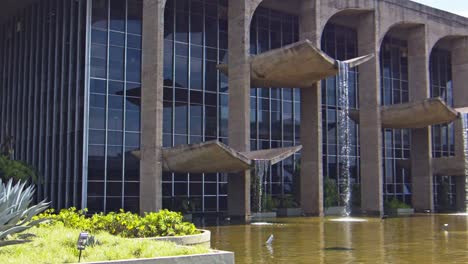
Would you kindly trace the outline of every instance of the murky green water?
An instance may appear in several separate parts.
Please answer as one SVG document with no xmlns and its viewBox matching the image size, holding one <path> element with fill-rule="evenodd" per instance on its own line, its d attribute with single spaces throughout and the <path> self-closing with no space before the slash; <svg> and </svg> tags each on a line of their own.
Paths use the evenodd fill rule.
<svg viewBox="0 0 468 264">
<path fill-rule="evenodd" d="M 433 216 L 429 215 L 423 215 L 409 218 L 369 219 L 365 222 L 334 222 L 329 218 L 281 218 L 267 221 L 273 225 L 236 225 L 206 228 L 212 231 L 212 247 L 235 252 L 236 263 L 387 263 L 468 263 L 468 216 L 442 215 Z M 272 233 L 274 238 L 271 246 L 264 244 Z M 448 231 L 444 231 L 444 224 L 448 224 Z"/>
</svg>

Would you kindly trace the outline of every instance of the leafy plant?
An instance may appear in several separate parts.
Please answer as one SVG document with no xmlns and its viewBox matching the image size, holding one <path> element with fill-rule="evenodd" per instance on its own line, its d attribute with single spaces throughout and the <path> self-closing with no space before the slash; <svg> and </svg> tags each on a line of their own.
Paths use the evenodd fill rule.
<svg viewBox="0 0 468 264">
<path fill-rule="evenodd" d="M 274 209 L 279 207 L 279 200 L 277 198 L 273 198 L 270 194 L 266 194 L 264 200 L 265 198 L 264 204 L 265 204 L 264 208 L 265 207 L 263 211 L 270 212 Z"/>
<path fill-rule="evenodd" d="M 57 215 L 53 210 L 48 210 L 35 218 L 40 219 L 44 218 L 52 220 L 52 223 L 61 222 L 66 227 L 78 229 L 93 232 L 97 232 L 104 231 L 114 235 L 131 238 L 137 238 L 163 236 L 179 236 L 196 234 L 200 233 L 192 223 L 183 222 L 183 217 L 181 213 L 165 210 L 155 213 L 147 213 L 143 216 L 122 210 L 117 213 L 113 212 L 106 214 L 103 213 L 95 214 L 90 217 L 85 216 L 85 211 L 79 211 L 75 208 L 61 210 Z"/>
<path fill-rule="evenodd" d="M 14 144 L 14 140 L 13 137 L 9 136 L 7 136 L 4 141 L 0 143 L 0 155 L 10 157 L 12 157 L 14 153 L 14 147 L 13 149 Z"/>
<path fill-rule="evenodd" d="M 279 198 L 278 208 L 296 208 L 298 207 L 298 203 L 295 200 L 294 196 L 290 195 L 284 195 Z"/>
<path fill-rule="evenodd" d="M 450 194 L 449 195 L 450 190 L 450 186 L 449 183 L 445 180 L 443 179 L 439 186 L 438 195 L 438 201 L 439 209 L 442 210 L 446 210 L 450 209 L 450 198 L 449 200 Z"/>
<path fill-rule="evenodd" d="M 324 181 L 324 206 L 327 207 L 337 206 L 339 203 L 340 198 L 339 195 L 336 182 L 333 179 L 326 177 Z"/>
<path fill-rule="evenodd" d="M 352 206 L 355 208 L 360 208 L 361 206 L 361 185 L 356 183 L 352 185 Z"/>
<path fill-rule="evenodd" d="M 10 159 L 7 155 L 0 155 L 0 179 L 3 179 L 5 181 L 12 179 L 16 181 L 23 181 L 32 180 L 33 182 L 37 182 L 38 178 L 37 174 L 32 167 L 23 162 Z"/>
<path fill-rule="evenodd" d="M 7 184 L 4 184 L 0 178 L 0 247 L 3 246 L 28 242 L 24 240 L 6 240 L 7 237 L 13 234 L 22 232 L 38 224 L 43 221 L 47 220 L 47 218 L 32 220 L 32 218 L 47 208 L 49 204 L 43 201 L 36 205 L 30 206 L 33 200 L 34 191 L 35 191 L 33 186 L 26 187 L 26 182 L 19 182 L 13 185 L 13 180 L 9 180 Z"/>
<path fill-rule="evenodd" d="M 174 200 L 174 205 L 177 211 L 181 212 L 182 214 L 186 214 L 192 212 L 193 212 L 196 210 L 195 203 L 189 199 L 187 198 L 180 198 Z"/>
<path fill-rule="evenodd" d="M 384 205 L 385 207 L 385 209 L 395 210 L 398 209 L 408 209 L 412 207 L 409 205 L 395 198 L 394 198 L 389 201 L 386 201 Z"/>
</svg>

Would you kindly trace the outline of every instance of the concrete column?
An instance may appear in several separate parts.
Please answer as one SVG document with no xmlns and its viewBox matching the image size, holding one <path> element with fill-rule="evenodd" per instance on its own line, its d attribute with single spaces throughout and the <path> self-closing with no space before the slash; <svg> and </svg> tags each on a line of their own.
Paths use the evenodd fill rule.
<svg viewBox="0 0 468 264">
<path fill-rule="evenodd" d="M 373 215 L 381 215 L 383 212 L 383 207 L 382 148 L 382 137 L 380 103 L 380 76 L 378 47 L 376 23 L 374 13 L 369 13 L 362 16 L 358 29 L 358 46 L 359 55 L 371 54 L 375 54 L 375 58 L 359 67 L 359 81 L 360 133 L 360 151 L 361 189 L 361 208 L 363 213 Z"/>
<path fill-rule="evenodd" d="M 415 210 L 421 212 L 425 210 L 434 210 L 433 196 L 432 152 L 431 138 L 431 128 L 411 129 L 411 166 L 412 188 L 412 204 Z M 408 32 L 409 34 L 408 42 L 409 84 L 410 101 L 419 101 L 430 97 L 429 89 L 430 85 L 429 78 L 429 53 L 426 40 L 427 38 L 425 26 L 420 26 Z"/>
<path fill-rule="evenodd" d="M 229 145 L 238 151 L 246 151 L 250 150 L 250 66 L 249 58 L 250 32 L 250 23 L 251 5 L 250 1 L 238 0 L 229 0 L 229 7 L 228 15 L 229 25 L 229 38 L 228 40 L 229 50 L 229 121 L 228 125 L 229 131 Z M 246 171 L 242 173 L 229 175 L 228 196 L 228 211 L 230 216 L 243 218 L 247 220 L 250 218 L 250 171 Z"/>
<path fill-rule="evenodd" d="M 466 86 L 468 83 L 468 38 L 465 37 L 455 40 L 452 49 L 452 66 L 453 88 L 454 108 L 468 107 L 468 90 Z M 457 208 L 462 211 L 468 211 L 468 180 L 466 176 L 464 177 L 459 177 L 456 182 L 457 201 Z M 464 161 L 465 159 L 463 135 L 463 125 L 461 120 L 455 124 L 455 150 L 457 159 Z"/>
<path fill-rule="evenodd" d="M 319 82 L 312 87 L 301 89 L 301 124 L 300 128 L 301 142 L 303 146 L 301 158 L 301 184 L 300 188 L 301 200 L 301 206 L 305 215 L 312 215 L 323 216 L 323 201 L 322 140 L 322 130 L 321 87 Z M 317 13 L 319 1 L 305 0 L 301 4 L 300 27 L 300 36 L 301 40 L 308 39 L 313 42 L 319 47 L 321 35 L 317 29 Z"/>
<path fill-rule="evenodd" d="M 162 145 L 163 101 L 163 32 L 164 26 L 163 19 L 165 0 L 144 0 L 143 5 L 143 41 L 142 46 L 143 50 L 142 59 L 142 94 L 141 117 L 141 128 L 142 132 L 141 139 L 140 187 L 140 212 L 152 212 L 159 211 L 162 207 L 162 174 L 161 151 Z"/>
</svg>

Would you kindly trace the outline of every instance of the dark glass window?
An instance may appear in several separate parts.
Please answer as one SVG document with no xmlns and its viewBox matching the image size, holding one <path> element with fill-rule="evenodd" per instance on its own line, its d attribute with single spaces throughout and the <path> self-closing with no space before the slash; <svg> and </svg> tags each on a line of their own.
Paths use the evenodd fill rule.
<svg viewBox="0 0 468 264">
<path fill-rule="evenodd" d="M 164 75 L 164 98 L 163 145 L 167 147 L 190 143 L 197 143 L 218 138 L 218 71 L 215 67 L 218 63 L 218 52 L 227 44 L 226 25 L 226 3 L 222 1 L 209 1 L 169 0 L 166 5 L 165 12 L 165 18 Z M 179 208 L 183 200 L 188 200 L 192 203 L 196 211 L 206 211 L 203 201 L 204 191 L 202 175 L 184 175 L 175 175 L 175 185 L 170 177 L 165 177 L 163 185 L 164 206 Z M 223 57 L 227 56 L 226 51 L 222 51 Z M 212 211 L 219 210 L 216 206 Z M 215 202 L 218 198 L 214 196 Z"/>
<path fill-rule="evenodd" d="M 285 103 L 291 106 L 299 102 L 299 97 L 293 95 L 294 89 L 264 89 L 252 89 L 250 106 L 251 112 L 251 150 L 257 150 L 271 148 L 276 148 L 300 144 L 295 140 L 299 139 L 299 121 L 295 127 L 293 120 L 299 119 L 299 111 L 294 110 L 287 112 L 284 108 Z M 259 54 L 273 49 L 278 48 L 299 40 L 298 34 L 293 33 L 293 25 L 297 25 L 297 20 L 294 20 L 294 16 L 266 8 L 259 7 L 254 14 L 251 25 L 250 50 L 252 54 Z M 268 194 L 274 197 L 278 197 L 288 193 L 296 193 L 298 190 L 288 190 L 288 186 L 284 184 L 285 171 L 287 167 L 285 162 L 283 162 L 273 167 L 266 179 L 268 181 L 266 188 Z M 221 89 L 227 90 L 227 77 L 220 75 Z M 222 107 L 221 114 L 221 120 L 227 117 L 227 108 L 225 114 Z M 283 35 L 289 34 L 289 38 L 288 42 L 283 42 Z M 227 130 L 227 120 L 223 125 L 223 132 Z M 297 155 L 293 163 L 298 164 L 299 160 Z"/>
<path fill-rule="evenodd" d="M 140 148 L 141 63 L 141 34 L 142 0 L 123 0 L 101 1 L 93 1 L 92 17 L 93 27 L 91 36 L 90 73 L 91 77 L 90 82 L 89 136 L 88 159 L 88 180 L 94 180 L 97 187 L 89 194 L 88 201 L 88 208 L 108 211 L 123 208 L 138 209 L 139 186 L 139 160 L 130 153 Z M 105 192 L 98 191 L 105 185 Z"/>
<path fill-rule="evenodd" d="M 111 1 L 110 2 L 110 29 L 113 30 L 120 31 L 124 31 L 125 29 L 125 24 L 126 0 L 113 0 Z"/>
<path fill-rule="evenodd" d="M 446 102 L 449 106 L 453 106 L 453 98 L 452 64 L 450 51 L 438 48 L 436 48 L 431 52 L 430 63 L 431 97 L 439 97 Z M 432 126 L 432 143 L 433 157 L 447 157 L 455 155 L 455 148 L 454 143 L 455 133 L 453 123 L 452 124 L 448 124 Z"/>
<path fill-rule="evenodd" d="M 406 129 L 383 129 L 383 151 L 384 191 L 385 199 L 390 200 L 394 198 L 411 205 L 411 178 L 410 171 L 402 166 L 401 160 L 408 160 L 410 157 L 410 130 Z M 407 41 L 396 38 L 390 36 L 386 36 L 382 43 L 380 56 L 381 64 L 381 87 L 382 105 L 398 104 L 408 102 L 408 50 L 408 45 Z"/>
</svg>

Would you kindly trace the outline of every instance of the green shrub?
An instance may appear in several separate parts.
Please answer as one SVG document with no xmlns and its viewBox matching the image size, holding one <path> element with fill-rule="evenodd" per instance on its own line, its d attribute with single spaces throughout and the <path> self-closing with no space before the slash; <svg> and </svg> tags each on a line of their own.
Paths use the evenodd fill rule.
<svg viewBox="0 0 468 264">
<path fill-rule="evenodd" d="M 393 200 L 387 201 L 386 201 L 384 205 L 385 209 L 407 209 L 411 208 L 411 206 L 395 198 L 391 199 Z"/>
<path fill-rule="evenodd" d="M 264 198 L 264 207 L 262 211 L 263 212 L 271 212 L 274 210 L 272 209 L 278 208 L 279 204 L 279 200 L 277 198 L 273 198 L 270 194 L 265 194 L 263 200 Z"/>
<path fill-rule="evenodd" d="M 361 185 L 357 183 L 356 183 L 352 185 L 352 206 L 355 208 L 360 208 L 361 206 Z"/>
<path fill-rule="evenodd" d="M 288 195 L 283 195 L 283 196 L 279 198 L 278 207 L 279 208 L 296 208 L 298 207 L 298 203 L 295 200 L 294 196 L 292 195 L 286 194 Z"/>
<path fill-rule="evenodd" d="M 200 233 L 192 223 L 183 222 L 183 217 L 181 213 L 165 210 L 155 213 L 147 213 L 142 217 L 137 214 L 126 212 L 122 210 L 117 213 L 113 212 L 106 214 L 101 213 L 95 214 L 90 217 L 85 217 L 85 211 L 79 211 L 74 208 L 60 210 L 62 211 L 56 215 L 53 210 L 48 210 L 36 218 L 47 218 L 52 220 L 52 222 L 61 222 L 64 226 L 91 232 L 97 232 L 104 231 L 114 235 L 130 238 L 138 238 L 164 236 L 179 236 L 197 234 Z"/>
<path fill-rule="evenodd" d="M 334 180 L 327 177 L 324 180 L 324 205 L 326 208 L 334 206 L 338 206 L 340 197 L 339 196 L 337 185 L 335 181 L 336 180 Z"/>
<path fill-rule="evenodd" d="M 34 169 L 25 163 L 20 161 L 13 160 L 9 158 L 5 155 L 0 155 L 0 179 L 3 179 L 5 181 L 12 179 L 16 181 L 26 181 L 31 180 L 37 183 L 38 177 Z"/>
</svg>

